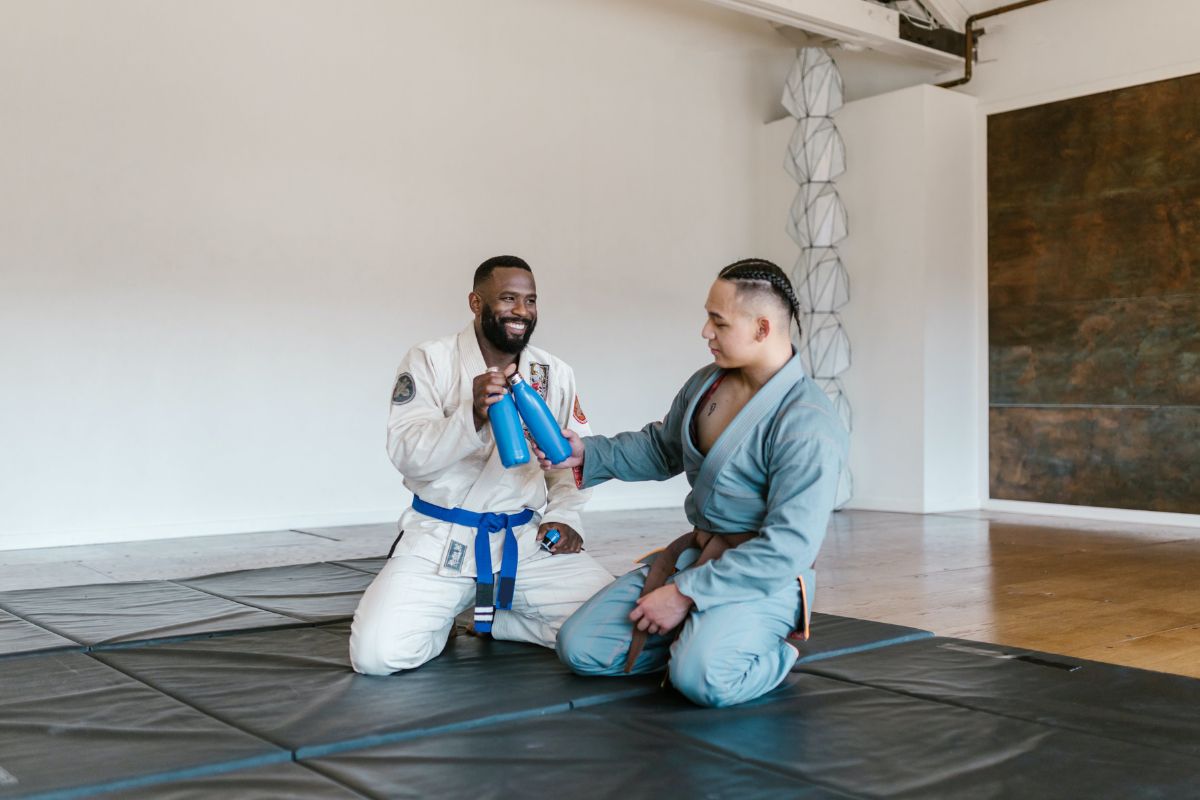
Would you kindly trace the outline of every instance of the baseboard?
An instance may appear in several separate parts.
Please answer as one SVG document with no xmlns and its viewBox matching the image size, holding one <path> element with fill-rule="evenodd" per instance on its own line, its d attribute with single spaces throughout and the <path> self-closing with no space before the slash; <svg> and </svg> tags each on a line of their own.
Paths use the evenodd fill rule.
<svg viewBox="0 0 1200 800">
<path fill-rule="evenodd" d="M 685 479 L 681 476 L 664 482 L 645 482 L 633 483 L 611 482 L 595 487 L 586 511 L 616 511 L 681 507 L 690 489 Z"/>
<path fill-rule="evenodd" d="M 931 514 L 941 514 L 965 511 L 977 511 L 981 509 L 982 505 L 978 496 L 973 495 L 969 497 L 960 497 L 938 502 L 930 502 L 926 504 L 924 513 Z"/>
<path fill-rule="evenodd" d="M 909 498 L 902 498 L 871 496 L 862 496 L 854 495 L 844 508 L 848 510 L 857 510 L 920 514 L 926 513 L 923 502 Z"/>
<path fill-rule="evenodd" d="M 1080 519 L 1137 524 L 1145 524 L 1200 528 L 1200 514 L 1191 514 L 1069 505 L 1036 502 L 989 499 L 984 502 L 984 510 L 1001 512 L 1060 517 L 1072 517 Z"/>
</svg>

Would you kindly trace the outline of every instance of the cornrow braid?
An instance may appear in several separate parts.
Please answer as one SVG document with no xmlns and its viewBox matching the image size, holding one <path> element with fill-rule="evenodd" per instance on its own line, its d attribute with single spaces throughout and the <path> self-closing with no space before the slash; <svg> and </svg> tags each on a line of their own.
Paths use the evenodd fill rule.
<svg viewBox="0 0 1200 800">
<path fill-rule="evenodd" d="M 801 324 L 801 313 L 799 300 L 796 296 L 791 282 L 781 268 L 768 260 L 757 258 L 747 258 L 735 262 L 727 266 L 720 271 L 718 278 L 737 283 L 749 282 L 768 285 L 771 291 L 787 305 L 799 331 Z"/>
</svg>

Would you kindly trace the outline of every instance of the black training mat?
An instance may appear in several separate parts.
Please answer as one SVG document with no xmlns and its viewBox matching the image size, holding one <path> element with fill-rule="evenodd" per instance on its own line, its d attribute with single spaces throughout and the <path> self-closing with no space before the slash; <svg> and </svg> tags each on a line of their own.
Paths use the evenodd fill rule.
<svg viewBox="0 0 1200 800">
<path fill-rule="evenodd" d="M 229 599 L 239 603 L 308 622 L 324 622 L 352 616 L 362 594 L 373 579 L 373 575 L 352 568 L 331 563 L 312 563 L 232 572 L 176 581 L 180 584 Z"/>
<path fill-rule="evenodd" d="M 858 797 L 937 798 L 1176 798 L 1197 796 L 1200 760 L 1141 745 L 1119 742 L 1103 737 L 805 673 L 794 673 L 775 691 L 750 703 L 722 709 L 700 709 L 676 694 L 663 694 L 597 707 L 591 713 L 641 731 L 653 732 L 660 742 L 684 740 L 750 763 Z"/>
<path fill-rule="evenodd" d="M 242 800 L 357 800 L 365 796 L 296 763 L 288 762 L 200 777 L 188 778 L 149 785 L 136 789 L 124 789 L 110 793 L 104 793 L 101 797 L 125 800 L 211 800 L 215 798 L 234 798 Z"/>
<path fill-rule="evenodd" d="M 471 798 L 475 800 L 511 800 L 515 798 L 737 798 L 741 800 L 811 800 L 852 797 L 792 775 L 757 766 L 673 736 L 663 736 L 582 710 L 568 713 L 521 720 L 352 751 L 302 762 L 365 794 L 382 798 Z"/>
<path fill-rule="evenodd" d="M 652 676 L 625 680 L 585 679 L 570 673 L 549 650 L 534 646 L 462 636 L 451 639 L 444 653 L 418 669 L 387 677 L 366 677 L 351 672 L 346 635 L 319 628 L 264 632 L 97 653 L 98 658 L 178 699 L 228 723 L 305 756 L 417 735 L 507 715 L 520 716 L 559 711 L 656 689 L 660 678 Z"/>
<path fill-rule="evenodd" d="M 42 793 L 123 788 L 194 773 L 206 774 L 228 769 L 287 760 L 289 753 L 205 715 L 114 670 L 83 653 L 54 653 L 35 657 L 4 660 L 0 672 L 0 798 L 38 796 Z"/>
<path fill-rule="evenodd" d="M 67 649 L 78 649 L 79 645 L 59 635 L 0 610 L 0 658 L 14 655 L 35 653 Z"/>
<path fill-rule="evenodd" d="M 806 642 L 796 644 L 802 654 L 796 664 L 803 664 L 843 655 L 931 637 L 932 632 L 903 626 L 814 612 L 810 621 L 810 639 Z"/>
<path fill-rule="evenodd" d="M 1200 757 L 1200 680 L 1003 646 L 944 638 L 934 638 L 804 666 L 804 671 L 920 697 L 1034 721 L 1054 727 L 1091 733 L 1126 742 Z M 1197 792 L 1200 796 L 1200 767 L 1197 763 Z"/>
<path fill-rule="evenodd" d="M 24 590 L 0 593 L 0 608 L 82 644 L 92 646 L 166 639 L 224 632 L 298 625 L 295 619 L 252 608 L 165 580 Z"/>
<path fill-rule="evenodd" d="M 330 562 L 338 565 L 347 567 L 372 574 L 378 574 L 389 559 L 386 557 L 378 557 L 376 558 L 368 558 L 347 560 Z"/>
</svg>

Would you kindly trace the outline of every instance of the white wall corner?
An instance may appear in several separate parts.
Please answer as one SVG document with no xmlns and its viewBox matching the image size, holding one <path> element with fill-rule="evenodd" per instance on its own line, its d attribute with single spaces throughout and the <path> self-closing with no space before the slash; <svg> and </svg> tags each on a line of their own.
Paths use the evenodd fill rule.
<svg viewBox="0 0 1200 800">
<path fill-rule="evenodd" d="M 974 204 L 977 160 L 981 155 L 977 147 L 978 103 L 976 98 L 932 86 L 922 86 L 921 90 L 924 109 L 923 176 L 923 320 L 924 506 L 927 512 L 979 508 L 983 498 L 978 491 L 979 406 L 985 402 L 978 390 L 978 374 L 985 367 L 976 344 L 977 319 L 975 253 L 979 233 L 978 212 Z"/>
</svg>

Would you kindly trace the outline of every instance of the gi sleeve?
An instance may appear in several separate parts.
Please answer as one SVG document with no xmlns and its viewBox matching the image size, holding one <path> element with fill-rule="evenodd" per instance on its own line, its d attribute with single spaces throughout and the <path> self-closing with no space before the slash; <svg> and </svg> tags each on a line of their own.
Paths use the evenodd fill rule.
<svg viewBox="0 0 1200 800">
<path fill-rule="evenodd" d="M 678 589 L 693 600 L 700 611 L 721 604 L 762 599 L 784 588 L 814 563 L 825 534 L 834 503 L 843 456 L 841 447 L 830 439 L 821 436 L 801 435 L 784 440 L 773 449 L 768 466 L 767 511 L 758 536 L 702 566 L 681 572 L 675 579 Z"/>
<path fill-rule="evenodd" d="M 441 381 L 427 354 L 417 347 L 406 354 L 397 372 L 387 426 L 387 452 L 394 466 L 408 479 L 427 480 L 485 446 L 485 441 L 475 428 L 472 404 L 469 398 L 448 415 L 443 410 L 443 402 L 449 393 L 459 391 L 457 376 L 453 373 L 443 376 Z"/>
<path fill-rule="evenodd" d="M 547 505 L 542 517 L 542 523 L 559 522 L 571 527 L 582 536 L 584 532 L 581 512 L 591 496 L 591 491 L 578 486 L 575 475 L 569 470 L 550 470 L 545 473 L 547 488 Z M 561 427 L 570 429 L 581 436 L 589 436 L 592 430 L 583 412 L 573 371 L 563 365 L 561 369 L 562 375 L 558 380 L 564 391 L 557 419 Z"/>
<path fill-rule="evenodd" d="M 621 433 L 612 437 L 590 436 L 583 440 L 585 445 L 582 482 L 583 487 L 590 487 L 611 479 L 626 481 L 667 480 L 683 471 L 683 453 L 682 430 L 689 396 L 690 381 L 676 396 L 663 420 L 649 424 L 639 431 Z"/>
</svg>

